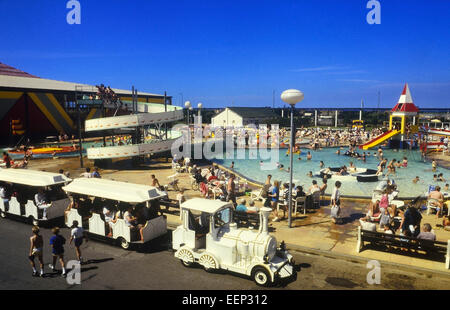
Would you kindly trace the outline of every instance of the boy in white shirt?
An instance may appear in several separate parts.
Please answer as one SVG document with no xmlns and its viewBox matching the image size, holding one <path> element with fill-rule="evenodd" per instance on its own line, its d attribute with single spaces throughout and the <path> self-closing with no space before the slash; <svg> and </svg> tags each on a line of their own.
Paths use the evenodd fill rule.
<svg viewBox="0 0 450 310">
<path fill-rule="evenodd" d="M 335 183 L 335 187 L 331 196 L 331 204 L 332 208 L 336 206 L 337 206 L 336 212 L 332 213 L 332 219 L 333 223 L 336 223 L 336 219 L 339 218 L 340 212 L 340 194 L 341 196 L 339 189 L 341 187 L 341 183 L 340 181 L 336 181 Z"/>
<path fill-rule="evenodd" d="M 77 257 L 80 264 L 81 264 L 82 260 L 80 247 L 83 243 L 83 239 L 86 239 L 86 243 L 88 240 L 84 230 L 82 227 L 78 227 L 79 224 L 78 221 L 73 221 L 73 223 L 71 233 L 71 237 L 69 243 L 70 244 L 74 241 L 75 248 Z"/>
</svg>

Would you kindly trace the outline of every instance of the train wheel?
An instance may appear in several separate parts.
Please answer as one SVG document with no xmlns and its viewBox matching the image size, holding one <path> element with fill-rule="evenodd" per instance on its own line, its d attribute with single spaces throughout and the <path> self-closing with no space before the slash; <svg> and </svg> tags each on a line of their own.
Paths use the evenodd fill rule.
<svg viewBox="0 0 450 310">
<path fill-rule="evenodd" d="M 191 267 L 194 263 L 194 257 L 190 250 L 184 249 L 183 249 L 179 251 L 178 256 L 178 257 L 183 265 L 186 267 Z"/>
<path fill-rule="evenodd" d="M 266 287 L 270 285 L 271 284 L 270 275 L 268 271 L 263 267 L 257 267 L 253 270 L 252 277 L 254 281 L 257 285 Z"/>
<path fill-rule="evenodd" d="M 130 242 L 126 241 L 124 238 L 120 237 L 119 239 L 120 245 L 123 249 L 128 250 L 130 247 Z"/>
<path fill-rule="evenodd" d="M 208 254 L 205 254 L 200 257 L 199 262 L 204 268 L 206 272 L 211 272 L 217 269 L 218 267 L 216 263 L 216 261 L 212 256 Z"/>
</svg>

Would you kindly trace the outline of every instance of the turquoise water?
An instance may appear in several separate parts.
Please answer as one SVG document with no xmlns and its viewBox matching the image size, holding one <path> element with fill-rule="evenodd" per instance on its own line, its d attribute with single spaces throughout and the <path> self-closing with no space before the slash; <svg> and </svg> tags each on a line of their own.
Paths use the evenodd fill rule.
<svg viewBox="0 0 450 310">
<path fill-rule="evenodd" d="M 439 185 L 443 187 L 445 183 L 450 183 L 450 170 L 438 167 L 437 172 L 432 172 L 431 163 L 422 161 L 419 151 L 402 150 L 396 151 L 388 149 L 383 149 L 384 156 L 390 160 L 394 158 L 401 161 L 405 155 L 408 159 L 408 167 L 404 168 L 397 168 L 395 176 L 389 174 L 389 178 L 394 179 L 399 189 L 399 197 L 416 197 L 428 190 L 428 185 Z M 379 160 L 373 156 L 374 150 L 369 151 L 372 155 L 368 156 L 365 163 L 361 160 L 342 155 L 335 154 L 338 148 L 329 148 L 316 151 L 303 149 L 300 156 L 303 160 L 298 160 L 299 155 L 294 154 L 294 173 L 293 177 L 295 185 L 302 185 L 306 191 L 311 185 L 313 179 L 317 180 L 320 186 L 322 183 L 320 176 L 308 177 L 307 174 L 310 170 L 314 174 L 318 174 L 320 161 L 324 161 L 325 167 L 336 167 L 344 165 L 348 167 L 351 160 L 357 168 L 368 168 L 376 170 Z M 283 182 L 289 182 L 289 172 L 277 169 L 265 170 L 261 169 L 259 153 L 255 150 L 245 150 L 245 159 L 214 159 L 215 162 L 229 168 L 233 160 L 235 164 L 234 169 L 235 171 L 250 179 L 260 182 L 264 182 L 268 174 L 273 175 L 272 180 L 279 180 Z M 368 197 L 372 195 L 372 190 L 376 188 L 377 182 L 364 183 L 353 180 L 340 180 L 342 183 L 341 191 L 343 195 Z M 279 157 L 278 162 L 283 165 L 285 169 L 289 166 L 289 156 L 286 156 L 286 149 L 279 149 L 278 152 Z M 438 174 L 443 172 L 446 182 L 433 182 L 433 174 Z M 332 177 L 328 182 L 327 194 L 331 194 L 335 181 Z M 306 160 L 306 152 L 311 151 L 312 160 Z M 420 181 L 416 184 L 412 183 L 412 179 L 419 175 Z M 270 167 L 270 160 L 265 160 L 262 167 Z M 255 159 L 248 159 L 250 155 L 259 157 Z M 343 149 L 340 154 L 345 153 L 346 149 Z M 362 154 L 361 150 L 357 151 Z M 236 150 L 234 155 L 236 158 Z M 380 176 L 380 180 L 384 177 Z"/>
</svg>

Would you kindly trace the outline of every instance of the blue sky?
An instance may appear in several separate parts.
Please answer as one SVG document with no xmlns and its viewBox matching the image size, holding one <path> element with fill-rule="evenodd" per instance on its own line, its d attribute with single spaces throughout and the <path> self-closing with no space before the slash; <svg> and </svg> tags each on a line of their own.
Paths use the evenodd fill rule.
<svg viewBox="0 0 450 310">
<path fill-rule="evenodd" d="M 397 102 L 405 82 L 409 83 L 414 102 L 420 107 L 450 107 L 450 0 L 381 0 L 381 25 L 370 25 L 366 22 L 367 0 L 299 0 L 185 1 L 120 0 L 103 1 L 81 0 L 81 25 L 69 25 L 66 21 L 66 0 L 13 1 L 0 0 L 0 61 L 41 77 L 66 81 L 95 84 L 102 83 L 117 88 L 130 89 L 132 85 L 143 91 L 173 95 L 175 104 L 181 104 L 181 97 L 194 103 L 201 101 L 205 107 L 244 106 L 272 106 L 272 94 L 275 89 L 276 106 L 283 106 L 279 96 L 283 89 L 296 88 L 305 92 L 305 100 L 297 106 L 318 107 L 358 107 L 362 97 L 367 107 L 377 107 L 377 92 L 381 92 L 381 107 L 392 107 Z"/>
</svg>

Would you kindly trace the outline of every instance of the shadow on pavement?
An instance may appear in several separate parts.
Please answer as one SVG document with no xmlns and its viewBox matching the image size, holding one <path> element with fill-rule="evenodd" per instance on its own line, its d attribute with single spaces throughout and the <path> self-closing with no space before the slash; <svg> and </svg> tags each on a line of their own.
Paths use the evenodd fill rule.
<svg viewBox="0 0 450 310">
<path fill-rule="evenodd" d="M 147 254 L 166 251 L 170 250 L 172 247 L 172 243 L 171 236 L 172 238 L 172 233 L 169 229 L 167 233 L 167 234 L 159 237 L 148 242 L 144 244 L 139 245 L 135 250 L 137 253 L 147 253 Z"/>
<path fill-rule="evenodd" d="M 363 217 L 364 217 L 364 214 L 360 213 L 354 213 L 349 216 L 341 218 L 342 225 L 353 223 L 353 222 L 358 220 Z"/>
<path fill-rule="evenodd" d="M 82 265 L 93 264 L 97 264 L 102 263 L 108 261 L 114 260 L 114 258 L 106 258 L 102 259 L 93 259 L 87 260 L 87 261 L 82 263 Z"/>
</svg>

